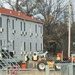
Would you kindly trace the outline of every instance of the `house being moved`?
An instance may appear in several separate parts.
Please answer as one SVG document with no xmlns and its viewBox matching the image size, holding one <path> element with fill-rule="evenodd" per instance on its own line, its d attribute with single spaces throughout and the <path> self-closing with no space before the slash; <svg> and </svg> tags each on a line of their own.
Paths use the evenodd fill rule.
<svg viewBox="0 0 75 75">
<path fill-rule="evenodd" d="M 43 49 L 43 36 L 42 38 L 43 32 L 43 26 L 41 21 L 35 19 L 25 15 L 21 13 L 16 11 L 10 10 L 4 8 L 0 8 L 0 48 L 4 48 L 2 49 L 7 50 L 8 48 L 9 52 L 14 52 L 14 53 L 18 59 L 19 58 L 23 55 L 26 53 L 24 52 L 28 52 L 28 54 L 30 54 L 37 51 L 42 51 Z"/>
</svg>

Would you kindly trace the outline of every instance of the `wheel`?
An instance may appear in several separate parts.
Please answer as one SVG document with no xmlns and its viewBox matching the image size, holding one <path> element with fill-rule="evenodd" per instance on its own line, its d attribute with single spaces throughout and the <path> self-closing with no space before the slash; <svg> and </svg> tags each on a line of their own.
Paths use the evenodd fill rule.
<svg viewBox="0 0 75 75">
<path fill-rule="evenodd" d="M 46 62 L 39 62 L 37 65 L 37 69 L 40 71 L 44 71 L 47 64 Z"/>
<path fill-rule="evenodd" d="M 60 63 L 56 63 L 58 64 L 55 64 L 55 69 L 56 71 L 61 70 L 61 66 Z"/>
<path fill-rule="evenodd" d="M 57 70 L 61 70 L 61 63 L 64 63 L 60 60 L 56 60 L 55 63 L 55 68 L 56 72 Z"/>
</svg>

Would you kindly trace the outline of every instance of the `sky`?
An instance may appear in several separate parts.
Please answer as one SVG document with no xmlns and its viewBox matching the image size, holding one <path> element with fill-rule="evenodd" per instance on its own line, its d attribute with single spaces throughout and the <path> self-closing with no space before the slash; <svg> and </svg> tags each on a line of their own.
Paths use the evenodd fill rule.
<svg viewBox="0 0 75 75">
<path fill-rule="evenodd" d="M 7 1 L 7 0 L 0 0 L 0 4 L 2 4 L 3 6 L 8 9 L 12 9 L 11 6 L 8 3 L 5 3 L 5 1 Z M 73 17 L 75 22 L 75 0 L 71 0 L 72 1 L 72 6 L 73 6 Z M 69 0 L 62 0 L 63 3 L 61 4 L 62 7 L 64 7 L 64 5 L 66 5 L 66 3 L 68 3 Z M 34 17 L 40 17 L 41 16 L 42 19 L 45 18 L 41 14 L 34 15 Z M 16 0 L 11 0 L 12 1 L 12 4 L 15 4 Z M 56 0 L 53 0 L 53 3 L 55 3 L 56 2 Z M 56 4 L 53 6 L 56 7 Z M 63 1 L 64 1 L 64 2 Z M 4 3 L 3 3 L 4 2 Z"/>
</svg>

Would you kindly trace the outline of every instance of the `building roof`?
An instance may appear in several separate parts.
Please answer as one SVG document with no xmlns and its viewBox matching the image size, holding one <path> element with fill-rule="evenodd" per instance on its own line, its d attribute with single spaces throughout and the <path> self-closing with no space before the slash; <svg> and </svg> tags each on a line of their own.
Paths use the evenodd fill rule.
<svg viewBox="0 0 75 75">
<path fill-rule="evenodd" d="M 0 8 L 0 13 L 6 15 L 17 17 L 23 19 L 30 21 L 41 23 L 43 23 L 41 21 L 34 18 L 28 16 L 19 12 L 7 9 L 3 8 Z"/>
</svg>

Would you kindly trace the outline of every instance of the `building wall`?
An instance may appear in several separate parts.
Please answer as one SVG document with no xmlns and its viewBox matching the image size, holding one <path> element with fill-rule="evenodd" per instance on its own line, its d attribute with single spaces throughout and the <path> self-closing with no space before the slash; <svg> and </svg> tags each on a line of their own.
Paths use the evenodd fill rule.
<svg viewBox="0 0 75 75">
<path fill-rule="evenodd" d="M 16 56 L 20 58 L 21 54 L 21 53 L 25 54 L 23 53 L 28 52 L 29 54 L 33 52 L 40 51 L 44 50 L 43 49 L 43 36 L 42 38 L 43 32 L 43 25 L 40 23 L 29 21 L 23 19 L 17 18 L 13 16 L 13 17 L 5 15 L 1 15 L 0 17 L 2 18 L 2 27 L 0 27 L 1 28 L 3 29 L 2 33 L 0 30 L 0 40 L 2 40 L 2 48 L 4 48 L 5 50 L 5 48 L 9 50 L 10 51 L 14 51 Z M 11 21 L 14 21 L 14 28 L 13 26 L 13 22 Z M 24 28 L 24 22 L 25 24 L 25 31 Z M 21 22 L 22 24 L 22 30 L 21 27 Z M 24 46 L 24 41 L 25 43 L 25 47 Z M 35 28 L 37 25 L 37 29 Z M 37 49 L 36 47 L 37 44 Z M 40 31 L 42 30 L 42 32 Z M 31 44 L 31 48 L 30 46 Z M 24 51 L 24 47 L 25 49 Z M 41 28 L 42 26 L 42 29 Z"/>
<path fill-rule="evenodd" d="M 72 13 L 74 23 L 75 21 L 75 0 L 71 0 L 72 2 L 72 10 L 73 12 Z"/>
</svg>

